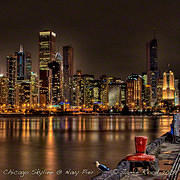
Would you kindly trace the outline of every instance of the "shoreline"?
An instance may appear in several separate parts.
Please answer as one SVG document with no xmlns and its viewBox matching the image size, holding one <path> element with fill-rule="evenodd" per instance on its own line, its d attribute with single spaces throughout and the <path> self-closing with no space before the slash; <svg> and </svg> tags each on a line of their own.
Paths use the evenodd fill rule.
<svg viewBox="0 0 180 180">
<path fill-rule="evenodd" d="M 6 114 L 0 114 L 0 117 L 37 117 L 35 116 L 39 117 L 43 117 L 56 116 L 150 116 L 154 117 L 167 116 L 173 116 L 173 114 L 164 114 L 160 115 L 146 114 L 135 114 L 137 113 L 130 114 L 114 113 L 79 113 L 81 114 L 75 113 L 42 113 L 32 114 L 28 114 L 12 113 L 8 113 Z"/>
</svg>

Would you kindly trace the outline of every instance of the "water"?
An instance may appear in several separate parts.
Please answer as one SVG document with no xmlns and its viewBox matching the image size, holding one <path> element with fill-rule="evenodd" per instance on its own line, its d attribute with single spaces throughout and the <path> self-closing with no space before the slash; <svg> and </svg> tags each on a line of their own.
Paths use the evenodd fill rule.
<svg viewBox="0 0 180 180">
<path fill-rule="evenodd" d="M 170 130 L 170 124 L 172 120 L 172 117 L 164 116 L 156 118 L 157 117 L 139 116 L 62 116 L 60 117 L 30 117 L 22 118 L 18 117 L 0 118 L 0 179 L 5 180 L 37 180 L 87 180 L 99 173 L 95 166 L 94 162 L 97 160 L 112 168 L 116 167 L 117 163 L 128 154 L 135 152 L 134 141 L 134 137 L 137 135 L 144 135 L 148 137 L 148 143 Z"/>
</svg>

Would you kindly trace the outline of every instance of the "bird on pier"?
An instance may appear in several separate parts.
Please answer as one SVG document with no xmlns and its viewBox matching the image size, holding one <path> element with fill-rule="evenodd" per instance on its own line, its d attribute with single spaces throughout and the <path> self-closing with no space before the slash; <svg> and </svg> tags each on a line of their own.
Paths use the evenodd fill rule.
<svg viewBox="0 0 180 180">
<path fill-rule="evenodd" d="M 96 167 L 103 172 L 105 171 L 109 171 L 111 169 L 105 166 L 106 165 L 101 164 L 97 161 L 94 163 L 96 163 Z"/>
</svg>

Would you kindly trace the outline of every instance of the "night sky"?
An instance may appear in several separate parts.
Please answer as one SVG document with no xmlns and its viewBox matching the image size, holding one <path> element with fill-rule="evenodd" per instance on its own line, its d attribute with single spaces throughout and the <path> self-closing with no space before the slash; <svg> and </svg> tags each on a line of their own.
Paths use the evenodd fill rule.
<svg viewBox="0 0 180 180">
<path fill-rule="evenodd" d="M 80 69 L 85 73 L 98 75 L 105 74 L 124 78 L 131 73 L 140 73 L 145 71 L 146 57 L 146 50 L 145 45 L 147 41 L 153 39 L 153 30 L 156 29 L 156 36 L 158 40 L 159 52 L 159 66 L 162 72 L 166 69 L 168 63 L 170 63 L 172 69 L 179 78 L 180 72 L 180 12 L 180 0 L 35 0 L 6 0 L 1 2 L 0 7 L 0 58 L 1 64 L 0 68 L 1 72 L 6 72 L 5 66 L 6 62 L 6 56 L 13 53 L 19 49 L 19 44 L 23 44 L 25 51 L 30 51 L 32 54 L 33 66 L 33 70 L 37 72 L 38 54 L 38 32 L 45 29 L 50 29 L 57 33 L 57 47 L 61 49 L 63 45 L 71 45 L 74 49 L 75 70 Z"/>
</svg>

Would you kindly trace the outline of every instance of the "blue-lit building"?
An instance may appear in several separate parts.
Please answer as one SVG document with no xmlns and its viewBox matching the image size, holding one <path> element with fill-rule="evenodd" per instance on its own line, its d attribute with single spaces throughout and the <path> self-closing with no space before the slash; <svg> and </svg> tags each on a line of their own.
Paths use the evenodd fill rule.
<svg viewBox="0 0 180 180">
<path fill-rule="evenodd" d="M 25 64 L 26 64 L 25 59 L 25 54 L 24 54 L 22 46 L 20 46 L 20 51 L 15 53 L 15 54 L 17 58 L 17 80 L 24 80 L 25 78 L 25 73 L 26 69 Z"/>
</svg>

